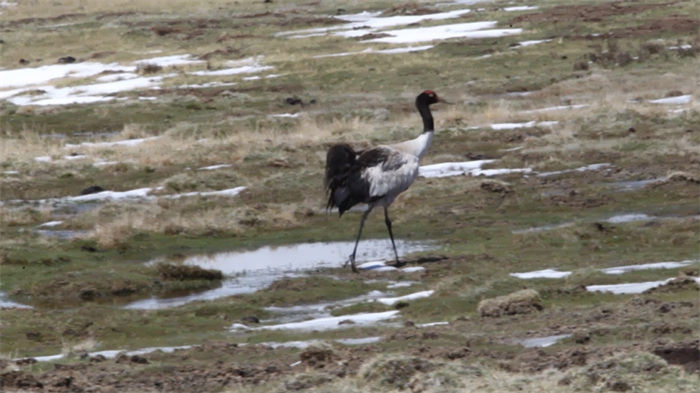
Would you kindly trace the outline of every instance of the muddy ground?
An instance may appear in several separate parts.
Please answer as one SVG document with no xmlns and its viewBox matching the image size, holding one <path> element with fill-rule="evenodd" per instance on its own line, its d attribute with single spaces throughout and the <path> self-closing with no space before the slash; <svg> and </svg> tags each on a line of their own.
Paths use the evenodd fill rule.
<svg viewBox="0 0 700 393">
<path fill-rule="evenodd" d="M 216 392 L 270 386 L 271 391 L 299 391 L 318 388 L 343 380 L 377 378 L 365 370 L 386 351 L 398 356 L 377 368 L 382 375 L 376 390 L 428 391 L 419 382 L 431 372 L 453 366 L 467 370 L 477 365 L 514 374 L 537 374 L 551 369 L 565 372 L 582 369 L 604 391 L 636 391 L 634 382 L 611 372 L 617 365 L 608 359 L 619 355 L 653 354 L 695 378 L 700 377 L 700 340 L 696 339 L 700 317 L 700 289 L 692 277 L 699 275 L 696 268 L 682 269 L 677 280 L 641 294 L 590 300 L 584 285 L 560 284 L 558 289 L 540 293 L 546 302 L 491 316 L 474 313 L 455 317 L 451 297 L 433 307 L 431 316 L 451 315 L 444 325 L 421 327 L 407 316 L 400 320 L 404 326 L 352 332 L 382 337 L 379 343 L 355 345 L 325 344 L 302 348 L 273 348 L 267 345 L 205 339 L 171 353 L 157 351 L 141 355 L 92 356 L 86 351 L 74 350 L 69 359 L 58 362 L 38 362 L 31 357 L 19 359 L 6 353 L 0 360 L 0 392 Z M 686 235 L 697 227 L 698 205 L 688 207 L 688 201 L 698 200 L 697 155 L 669 154 L 663 158 L 630 158 L 632 151 L 570 151 L 562 158 L 555 152 L 528 152 L 505 158 L 512 167 L 524 167 L 552 159 L 589 164 L 603 162 L 614 163 L 609 170 L 568 178 L 512 178 L 478 181 L 468 198 L 434 198 L 437 203 L 419 214 L 430 229 L 420 234 L 474 247 L 463 252 L 429 253 L 407 261 L 410 266 L 423 266 L 427 270 L 412 278 L 427 284 L 442 283 L 455 274 L 463 274 L 464 287 L 480 287 L 469 275 L 472 267 L 504 275 L 521 269 L 506 271 L 497 265 L 506 257 L 489 255 L 488 247 L 496 247 L 489 237 L 500 229 L 509 234 L 519 221 L 506 215 L 517 209 L 522 198 L 545 210 L 602 214 L 620 210 L 622 197 L 599 184 L 636 179 L 665 178 L 671 171 L 677 174 L 643 188 L 641 194 L 679 199 L 681 224 L 664 224 L 660 218 L 642 224 L 643 230 L 657 228 L 678 232 L 678 236 L 663 234 L 673 246 L 649 254 L 655 258 L 673 248 L 697 248 L 697 240 Z M 258 17 L 283 29 L 339 23 L 331 17 L 297 17 L 292 13 L 263 12 L 239 17 L 246 21 L 228 26 L 228 19 L 182 19 L 123 23 L 134 36 L 156 35 L 159 39 L 195 42 L 210 29 L 225 27 L 231 31 L 217 36 L 223 46 L 240 39 L 259 38 L 244 32 L 246 28 L 259 25 Z M 574 30 L 562 38 L 590 41 L 586 66 L 614 69 L 619 58 L 610 47 L 603 53 L 602 39 L 651 39 L 662 33 L 698 35 L 699 19 L 680 15 L 663 15 L 615 25 L 607 35 L 580 34 Z M 660 3 L 617 2 L 595 5 L 562 5 L 513 17 L 510 26 L 592 23 L 672 7 L 678 2 Z M 455 154 L 470 159 L 497 158 L 502 148 L 548 136 L 550 130 L 534 129 L 452 136 L 450 142 L 433 147 L 443 154 Z M 263 85 L 204 89 L 163 88 L 140 92 L 142 97 L 194 97 L 198 103 L 219 102 L 223 93 L 279 93 L 281 97 L 307 93 L 297 79 Z M 625 255 L 594 253 L 616 247 L 615 239 L 637 232 L 593 219 L 554 240 L 577 242 L 580 252 L 589 252 L 599 260 L 625 260 Z M 697 135 L 697 123 L 682 129 L 664 124 L 676 134 L 661 135 L 650 119 L 646 127 L 612 129 L 599 124 L 581 130 L 580 140 L 587 142 L 616 137 L 628 138 L 631 150 L 645 141 Z M 10 295 L 71 298 L 75 301 L 94 300 L 85 290 L 96 291 L 94 283 L 73 285 L 61 278 L 28 294 L 19 289 Z M 264 161 L 263 167 L 302 172 L 301 156 L 312 156 L 328 146 L 305 146 L 279 159 Z M 137 296 L 158 292 L 155 284 L 134 285 L 116 278 L 104 292 L 104 297 Z M 90 340 L 96 329 L 88 319 L 80 327 L 51 335 L 67 340 Z M 566 334 L 557 345 L 526 349 L 518 340 Z M 2 23 L 6 29 L 17 29 L 28 23 L 57 22 L 85 16 L 72 14 L 46 19 L 24 19 Z M 264 190 L 240 195 L 241 202 L 264 212 L 267 206 L 255 200 L 269 196 Z M 343 281 L 385 278 L 381 273 L 365 272 L 359 277 L 344 270 L 330 273 Z M 412 5 L 386 9 L 385 15 L 430 13 L 435 10 Z M 238 49 L 229 47 L 199 55 L 203 59 L 239 56 Z M 434 200 L 417 192 L 405 198 L 404 212 L 422 207 L 420 198 Z M 271 286 L 271 290 L 304 291 L 305 281 L 290 281 Z M 42 334 L 39 328 L 22 331 L 23 337 L 41 347 Z M 666 366 L 653 362 L 639 371 L 653 376 L 667 372 Z M 503 295 L 529 286 L 527 282 L 506 283 L 511 287 L 498 289 Z M 386 107 L 394 111 L 414 111 L 410 106 L 387 101 Z M 428 178 L 429 194 L 450 186 Z M 319 215 L 312 212 L 299 220 L 310 228 Z M 409 315 L 414 304 L 402 301 L 394 307 Z M 37 309 L 4 309 L 30 318 Z M 563 388 L 575 383 L 574 377 L 560 377 L 556 383 Z M 246 110 L 233 107 L 219 117 L 247 114 Z M 129 17 L 132 12 L 104 14 L 97 19 Z M 85 253 L 105 256 L 110 250 L 98 250 L 91 244 Z M 242 320 L 217 313 L 227 326 Z M 451 233 L 457 230 L 475 238 L 453 239 Z M 28 261 L 8 258 L 2 263 L 20 266 Z M 691 49 L 684 49 L 687 57 L 697 54 L 697 38 Z M 254 216 L 246 228 L 265 227 Z M 68 262 L 49 258 L 40 264 L 57 265 Z M 512 241 L 526 250 L 528 238 Z M 272 109 L 289 108 L 280 98 Z M 340 225 L 356 227 L 352 219 L 344 219 Z M 255 326 L 255 317 L 243 321 Z M 490 208 L 494 215 L 479 215 Z M 553 240 L 552 247 L 562 246 Z"/>
<path fill-rule="evenodd" d="M 515 310 L 513 314 L 496 317 L 461 317 L 444 326 L 420 327 L 407 320 L 405 326 L 382 336 L 383 345 L 366 344 L 358 346 L 331 345 L 314 345 L 305 349 L 274 349 L 265 345 L 243 345 L 220 341 L 212 341 L 170 353 L 158 351 L 149 354 L 129 356 L 123 353 L 113 358 L 75 354 L 79 361 L 68 364 L 55 364 L 47 371 L 39 373 L 28 371 L 38 363 L 32 358 L 16 361 L 4 361 L 3 368 L 17 370 L 3 373 L 0 386 L 6 391 L 51 392 L 210 392 L 284 381 L 285 390 L 294 391 L 319 386 L 334 380 L 356 376 L 361 366 L 382 353 L 385 345 L 394 343 L 404 348 L 400 356 L 407 364 L 387 368 L 385 376 L 387 388 L 406 388 L 401 384 L 410 379 L 420 379 L 421 374 L 449 363 L 460 364 L 466 367 L 476 363 L 515 373 L 537 373 L 549 369 L 564 371 L 587 366 L 597 368 L 612 356 L 627 353 L 647 352 L 661 357 L 670 365 L 680 366 L 688 373 L 697 375 L 700 371 L 700 340 L 692 339 L 692 322 L 700 319 L 700 298 L 689 301 L 664 301 L 659 299 L 659 294 L 683 290 L 699 291 L 698 285 L 692 280 L 677 280 L 665 286 L 651 290 L 618 305 L 571 309 Z M 568 334 L 565 347 L 504 349 L 515 342 L 514 334 L 520 339 Z M 543 320 L 557 321 L 546 330 L 513 331 L 513 326 L 526 326 Z M 293 377 L 312 371 L 324 373 L 325 378 L 301 382 Z M 428 271 L 449 267 L 449 259 L 431 263 Z M 469 335 L 475 331 L 491 331 L 488 335 Z M 586 290 L 579 288 L 565 289 L 568 294 Z M 607 378 L 604 370 L 599 370 L 601 380 Z M 680 341 L 668 340 L 678 336 L 686 338 Z M 461 343 L 454 337 L 466 337 Z M 567 379 L 563 378 L 559 383 L 567 385 Z M 637 328 L 629 330 L 630 324 L 636 324 Z M 660 370 L 649 369 L 652 374 Z"/>
</svg>

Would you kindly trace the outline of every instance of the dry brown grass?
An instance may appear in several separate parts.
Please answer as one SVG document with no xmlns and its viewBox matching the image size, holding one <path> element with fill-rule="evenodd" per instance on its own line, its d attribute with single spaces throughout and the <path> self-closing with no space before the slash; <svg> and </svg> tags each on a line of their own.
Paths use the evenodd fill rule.
<svg viewBox="0 0 700 393">
<path fill-rule="evenodd" d="M 252 387 L 238 387 L 230 392 L 257 393 L 275 391 L 284 391 L 295 382 L 304 380 L 305 391 L 313 393 L 328 392 L 361 393 L 369 391 L 396 392 L 415 391 L 429 393 L 486 393 L 537 392 L 567 393 L 597 391 L 619 391 L 623 387 L 639 392 L 652 393 L 697 392 L 697 378 L 684 372 L 680 367 L 668 365 L 663 359 L 648 353 L 639 352 L 614 356 L 583 367 L 575 367 L 565 371 L 550 369 L 534 373 L 508 372 L 485 364 L 454 361 L 439 361 L 416 358 L 381 355 L 366 361 L 356 376 L 340 378 L 314 370 L 307 370 L 281 381 Z M 421 364 L 420 368 L 411 367 L 411 360 Z"/>
<path fill-rule="evenodd" d="M 540 294 L 535 289 L 526 289 L 503 296 L 500 296 L 495 298 L 482 300 L 478 306 L 478 312 L 483 317 L 499 317 L 507 315 L 526 313 L 542 309 Z"/>
</svg>

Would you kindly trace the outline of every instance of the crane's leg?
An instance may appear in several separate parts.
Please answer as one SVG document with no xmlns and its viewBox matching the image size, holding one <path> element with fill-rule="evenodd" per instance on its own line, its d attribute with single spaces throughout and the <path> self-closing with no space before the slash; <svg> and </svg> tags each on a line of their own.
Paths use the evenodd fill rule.
<svg viewBox="0 0 700 393">
<path fill-rule="evenodd" d="M 361 235 L 363 227 L 365 221 L 372 209 L 372 207 L 368 207 L 368 211 L 367 209 L 363 214 L 361 219 L 357 236 L 353 252 L 350 257 L 351 268 L 353 272 L 357 273 L 359 272 L 356 267 L 355 262 L 355 258 L 357 249 Z"/>
<path fill-rule="evenodd" d="M 395 254 L 396 266 L 400 266 L 400 263 L 392 231 L 392 226 L 388 213 L 388 208 L 384 206 L 385 219 L 385 223 L 387 227 L 390 237 L 393 249 Z"/>
</svg>

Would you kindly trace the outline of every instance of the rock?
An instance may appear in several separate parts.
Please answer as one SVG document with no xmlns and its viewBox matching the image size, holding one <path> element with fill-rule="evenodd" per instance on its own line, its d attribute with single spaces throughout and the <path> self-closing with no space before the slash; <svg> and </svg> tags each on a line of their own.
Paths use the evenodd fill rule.
<svg viewBox="0 0 700 393">
<path fill-rule="evenodd" d="M 102 187 L 98 185 L 94 185 L 84 189 L 81 191 L 81 195 L 85 195 L 97 193 L 105 191 L 106 190 Z"/>
<path fill-rule="evenodd" d="M 296 97 L 289 97 L 285 99 L 285 103 L 288 105 L 293 105 L 291 106 L 298 105 L 305 106 L 302 100 Z"/>
<path fill-rule="evenodd" d="M 246 316 L 240 319 L 240 321 L 244 323 L 248 323 L 259 324 L 260 322 L 259 318 L 257 316 L 251 315 L 250 316 Z"/>
<path fill-rule="evenodd" d="M 76 58 L 75 58 L 71 56 L 64 56 L 66 57 L 61 57 L 58 59 L 58 63 L 61 64 L 68 64 L 76 62 Z"/>
</svg>

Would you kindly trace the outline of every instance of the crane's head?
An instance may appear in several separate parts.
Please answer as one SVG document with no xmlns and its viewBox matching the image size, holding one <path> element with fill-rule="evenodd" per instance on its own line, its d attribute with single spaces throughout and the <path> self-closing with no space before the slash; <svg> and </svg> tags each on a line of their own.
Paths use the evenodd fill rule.
<svg viewBox="0 0 700 393">
<path fill-rule="evenodd" d="M 430 90 L 426 90 L 419 95 L 416 100 L 417 103 L 421 103 L 425 105 L 429 105 L 437 103 L 443 103 L 450 104 L 438 96 L 434 91 Z"/>
</svg>

